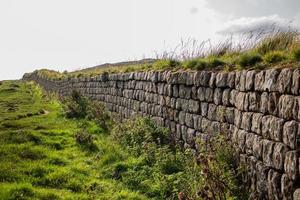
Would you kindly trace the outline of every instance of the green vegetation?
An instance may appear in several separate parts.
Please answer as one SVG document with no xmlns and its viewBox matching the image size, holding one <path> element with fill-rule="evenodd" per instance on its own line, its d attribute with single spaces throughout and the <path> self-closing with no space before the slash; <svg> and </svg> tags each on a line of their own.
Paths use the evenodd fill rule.
<svg viewBox="0 0 300 200">
<path fill-rule="evenodd" d="M 208 48 L 203 45 L 207 44 L 203 41 L 200 46 L 196 46 L 194 41 L 192 41 L 192 47 L 188 48 L 188 44 L 182 43 L 182 52 L 171 51 L 170 53 L 163 53 L 160 59 L 154 60 L 147 62 L 138 62 L 121 63 L 113 65 L 106 65 L 101 67 L 97 67 L 71 72 L 67 72 L 61 73 L 49 70 L 41 70 L 37 71 L 38 75 L 50 79 L 62 79 L 72 77 L 93 77 L 105 73 L 118 73 L 138 71 L 161 70 L 170 70 L 174 71 L 182 69 L 191 70 L 236 70 L 248 68 L 257 68 L 261 69 L 275 67 L 283 67 L 287 64 L 296 64 L 293 66 L 298 66 L 300 59 L 300 37 L 298 32 L 292 31 L 283 32 L 281 31 L 275 31 L 271 33 L 253 36 L 251 33 L 249 38 L 243 38 L 241 44 L 236 44 L 234 45 L 232 40 L 225 40 L 225 42 L 212 47 L 210 43 Z"/>
<path fill-rule="evenodd" d="M 213 148 L 201 150 L 199 156 L 195 158 L 191 150 L 184 150 L 171 144 L 168 129 L 156 126 L 149 118 L 138 118 L 114 125 L 109 113 L 100 104 L 89 100 L 74 92 L 71 97 L 64 100 L 64 104 L 60 103 L 54 95 L 44 94 L 34 83 L 14 82 L 3 82 L 0 86 L 0 170 L 0 199 L 113 199 L 176 199 L 186 197 L 193 199 L 223 198 L 230 199 L 246 199 L 245 194 L 240 186 L 235 164 L 235 153 L 223 137 L 215 137 L 208 141 Z"/>
</svg>

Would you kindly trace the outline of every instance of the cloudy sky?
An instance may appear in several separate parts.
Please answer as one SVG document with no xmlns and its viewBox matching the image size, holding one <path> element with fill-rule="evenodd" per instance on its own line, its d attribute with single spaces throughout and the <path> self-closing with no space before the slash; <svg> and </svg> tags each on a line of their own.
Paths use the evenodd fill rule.
<svg viewBox="0 0 300 200">
<path fill-rule="evenodd" d="M 254 30 L 261 26 L 270 27 L 275 24 L 284 30 L 288 27 L 296 28 L 300 27 L 300 0 L 294 0 L 156 0 L 25 0 L 0 0 L 0 80 L 7 79 L 18 79 L 26 72 L 30 72 L 36 69 L 47 68 L 61 71 L 68 70 L 74 70 L 103 63 L 137 59 L 154 56 L 156 52 L 174 48 L 179 43 L 181 39 L 194 38 L 200 41 L 208 39 L 215 41 L 220 40 L 228 34 L 241 33 Z"/>
</svg>

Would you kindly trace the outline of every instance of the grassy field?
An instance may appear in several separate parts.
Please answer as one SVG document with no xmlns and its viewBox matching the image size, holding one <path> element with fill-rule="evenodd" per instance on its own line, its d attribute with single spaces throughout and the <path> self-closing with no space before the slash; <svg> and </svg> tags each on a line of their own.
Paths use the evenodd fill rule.
<svg viewBox="0 0 300 200">
<path fill-rule="evenodd" d="M 227 147 L 226 143 L 214 143 L 215 148 L 203 152 L 198 161 L 193 156 L 190 150 L 183 150 L 171 145 L 168 139 L 168 131 L 162 127 L 158 127 L 148 118 L 138 118 L 121 123 L 113 123 L 105 113 L 102 106 L 96 102 L 91 102 L 83 97 L 76 97 L 77 102 L 72 101 L 61 103 L 56 96 L 44 93 L 38 86 L 33 83 L 18 81 L 2 81 L 0 87 L 0 200 L 14 200 L 37 199 L 51 200 L 60 199 L 92 199 L 115 200 L 130 199 L 134 200 L 147 199 L 163 199 L 176 200 L 179 196 L 194 199 L 209 199 L 219 197 L 229 199 L 245 199 L 246 194 L 235 174 L 234 155 L 232 148 Z M 66 115 L 68 106 L 74 109 Z M 72 118 L 75 114 L 80 117 Z M 91 110 L 95 117 L 91 117 Z"/>
<path fill-rule="evenodd" d="M 79 131 L 78 125 L 80 121 L 66 119 L 62 116 L 60 103 L 42 94 L 40 89 L 33 84 L 20 82 L 2 82 L 0 86 L 0 179 L 0 199 L 89 199 L 146 199 L 146 197 L 138 193 L 128 189 L 116 180 L 104 177 L 111 164 L 122 158 L 127 158 L 126 153 L 121 150 L 119 146 L 110 141 L 100 129 L 92 123 L 90 123 L 88 129 L 97 139 L 95 140 L 98 150 L 94 152 L 88 151 L 77 144 L 74 138 L 74 133 Z"/>
</svg>

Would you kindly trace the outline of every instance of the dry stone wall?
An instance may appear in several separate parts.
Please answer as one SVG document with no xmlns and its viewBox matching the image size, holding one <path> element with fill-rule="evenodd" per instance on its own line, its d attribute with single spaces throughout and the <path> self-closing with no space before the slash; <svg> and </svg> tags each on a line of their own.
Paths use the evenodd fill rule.
<svg viewBox="0 0 300 200">
<path fill-rule="evenodd" d="M 184 146 L 197 150 L 198 146 L 195 142 L 198 137 L 204 139 L 211 134 L 226 133 L 239 152 L 240 156 L 239 161 L 247 166 L 245 180 L 251 191 L 251 199 L 294 199 L 300 199 L 300 183 L 299 172 L 300 100 L 300 69 L 274 69 L 259 71 L 213 72 L 208 71 L 190 72 L 139 72 L 119 74 L 105 74 L 92 78 L 80 78 L 57 81 L 53 81 L 42 78 L 35 73 L 25 75 L 23 80 L 33 80 L 43 86 L 46 90 L 55 91 L 63 95 L 69 95 L 73 90 L 77 90 L 86 96 L 104 103 L 109 110 L 117 113 L 126 118 L 137 115 L 150 116 L 159 124 L 169 128 L 177 142 L 181 142 Z"/>
</svg>

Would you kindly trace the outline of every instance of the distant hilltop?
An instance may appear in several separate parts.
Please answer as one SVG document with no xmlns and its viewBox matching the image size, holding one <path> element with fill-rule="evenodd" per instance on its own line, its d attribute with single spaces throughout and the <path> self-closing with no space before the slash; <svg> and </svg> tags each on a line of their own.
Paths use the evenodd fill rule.
<svg viewBox="0 0 300 200">
<path fill-rule="evenodd" d="M 147 58 L 145 59 L 134 61 L 128 61 L 113 63 L 107 63 L 99 65 L 96 66 L 74 71 L 74 72 L 79 71 L 84 72 L 89 71 L 93 71 L 101 68 L 114 67 L 121 67 L 133 65 L 147 64 L 151 64 L 158 60 L 157 59 Z"/>
</svg>

